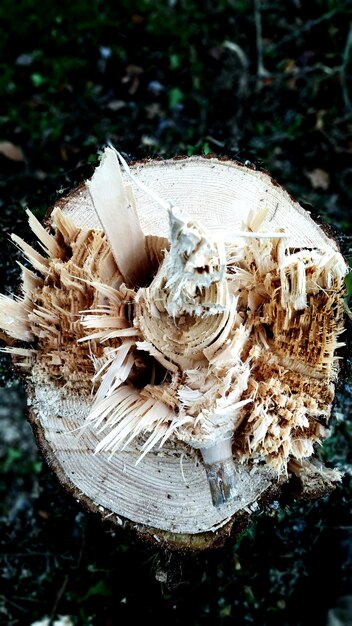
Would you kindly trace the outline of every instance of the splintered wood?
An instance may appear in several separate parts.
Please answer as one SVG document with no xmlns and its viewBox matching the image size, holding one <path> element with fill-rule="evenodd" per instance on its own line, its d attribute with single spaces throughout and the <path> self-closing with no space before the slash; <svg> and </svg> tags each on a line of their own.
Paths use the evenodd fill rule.
<svg viewBox="0 0 352 626">
<path fill-rule="evenodd" d="M 29 223 L 43 250 L 39 253 L 14 234 L 13 239 L 35 271 L 22 267 L 22 296 L 0 298 L 0 325 L 10 338 L 29 343 L 28 349 L 21 344 L 5 348 L 25 371 L 32 386 L 57 388 L 91 406 L 81 426 L 95 431 L 95 453 L 106 459 L 132 449 L 138 464 L 146 455 L 199 449 L 208 477 L 213 503 L 217 506 L 241 496 L 236 476 L 242 466 L 259 473 L 266 467 L 285 478 L 289 462 L 292 472 L 314 453 L 314 444 L 326 437 L 338 368 L 337 348 L 342 345 L 344 280 L 348 267 L 333 242 L 282 190 L 280 214 L 260 198 L 259 183 L 273 184 L 263 175 L 228 162 L 220 163 L 215 159 L 187 159 L 183 165 L 185 173 L 189 162 L 205 179 L 216 165 L 219 178 L 225 170 L 241 181 L 247 175 L 258 182 L 258 198 L 248 192 L 247 211 L 233 203 L 236 225 L 223 221 L 220 196 L 213 221 L 208 212 L 177 200 L 180 162 L 166 162 L 171 175 L 174 168 L 178 183 L 168 193 L 159 189 L 164 164 L 147 164 L 142 178 L 128 170 L 122 158 L 123 176 L 114 150 L 107 148 L 83 199 L 91 211 L 93 206 L 102 227 L 88 227 L 89 219 L 75 218 L 75 209 L 56 207 L 51 215 L 51 234 L 29 213 Z M 154 206 L 156 228 L 148 230 L 143 217 L 144 203 Z M 297 234 L 304 223 L 306 241 L 299 245 Z M 158 212 L 170 226 L 158 229 Z M 153 166 L 156 171 L 157 190 L 153 189 Z"/>
</svg>

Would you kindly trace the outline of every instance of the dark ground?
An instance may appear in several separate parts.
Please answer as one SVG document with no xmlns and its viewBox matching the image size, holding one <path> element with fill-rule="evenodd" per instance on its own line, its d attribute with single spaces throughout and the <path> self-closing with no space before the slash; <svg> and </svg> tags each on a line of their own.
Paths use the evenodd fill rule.
<svg viewBox="0 0 352 626">
<path fill-rule="evenodd" d="M 15 252 L 7 238 L 12 230 L 30 239 L 23 213 L 26 205 L 40 217 L 58 196 L 91 175 L 99 150 L 109 140 L 129 158 L 213 153 L 247 161 L 267 170 L 303 204 L 310 205 L 335 229 L 343 252 L 351 257 L 352 143 L 352 4 L 351 0 L 219 1 L 168 0 L 128 2 L 65 0 L 41 3 L 30 0 L 2 0 L 0 7 L 0 164 L 2 169 L 0 211 L 0 291 L 14 290 L 18 276 Z M 341 597 L 352 593 L 352 528 L 350 502 L 352 493 L 351 387 L 347 377 L 340 385 L 340 404 L 336 407 L 333 434 L 318 453 L 330 464 L 345 470 L 343 482 L 330 497 L 314 502 L 297 503 L 257 515 L 249 529 L 222 550 L 207 554 L 180 556 L 144 546 L 126 531 L 108 529 L 64 494 L 38 453 L 24 415 L 23 392 L 3 359 L 0 395 L 0 494 L 0 621 L 7 625 L 29 625 L 43 617 L 72 616 L 67 626 L 116 626 L 152 619 L 155 624 L 292 626 L 325 625 L 328 611 Z"/>
</svg>

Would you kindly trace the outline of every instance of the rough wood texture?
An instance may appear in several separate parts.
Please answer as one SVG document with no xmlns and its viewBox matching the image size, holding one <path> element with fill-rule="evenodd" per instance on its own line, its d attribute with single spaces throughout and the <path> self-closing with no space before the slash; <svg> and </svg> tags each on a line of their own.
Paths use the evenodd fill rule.
<svg viewBox="0 0 352 626">
<path fill-rule="evenodd" d="M 205 283 L 202 275 L 186 304 L 177 297 L 188 290 L 184 277 L 193 275 L 189 269 L 182 270 L 181 288 L 176 282 L 166 294 L 163 285 L 183 253 L 172 243 L 164 265 L 165 249 L 169 249 L 169 215 L 158 203 L 132 182 L 140 228 L 145 237 L 146 260 L 138 275 L 142 276 L 147 262 L 151 285 L 137 292 L 123 285 L 124 273 L 115 264 L 119 254 L 109 245 L 87 189 L 84 185 L 59 202 L 49 218 L 57 234 L 51 236 L 30 216 L 31 226 L 41 240 L 45 255 L 37 253 L 18 238 L 14 238 L 41 277 L 23 268 L 23 298 L 12 300 L 4 297 L 0 306 L 0 324 L 10 337 L 34 343 L 29 348 L 15 347 L 8 348 L 27 376 L 31 421 L 45 455 L 63 483 L 75 496 L 116 524 L 132 523 L 141 535 L 182 547 L 210 547 L 229 534 L 236 519 L 254 510 L 262 499 L 274 493 L 294 473 L 310 497 L 328 491 L 339 476 L 303 459 L 313 453 L 313 443 L 326 435 L 337 372 L 336 351 L 342 326 L 342 290 L 346 266 L 334 242 L 288 194 L 265 174 L 230 161 L 193 157 L 188 159 L 147 162 L 133 166 L 132 172 L 157 195 L 188 212 L 194 222 L 184 222 L 174 213 L 181 235 L 189 228 L 196 234 L 203 263 L 212 239 L 215 261 Z M 230 348 L 242 356 L 231 379 L 234 391 L 232 424 L 236 497 L 214 507 L 204 463 L 213 463 L 203 452 L 218 435 L 188 426 L 188 422 L 178 422 L 177 437 L 160 435 L 162 448 L 151 446 L 147 428 L 139 430 L 135 439 L 117 435 L 125 445 L 111 456 L 91 418 L 98 419 L 109 377 L 98 373 L 116 360 L 122 362 L 139 411 L 157 401 L 157 410 L 164 410 L 164 421 L 168 425 L 185 388 L 180 386 L 179 370 L 186 372 L 195 363 L 215 366 L 205 382 L 210 387 L 225 377 Z M 199 318 L 197 350 L 188 341 L 178 350 L 162 338 L 172 336 L 175 315 L 185 324 L 195 311 Z M 172 379 L 150 385 L 145 375 L 155 358 Z M 236 310 L 230 313 L 227 272 L 237 272 Z M 256 228 L 273 235 L 269 247 L 256 245 Z M 244 221 L 254 237 L 248 245 L 240 244 Z M 241 251 L 241 261 L 225 261 L 235 252 Z M 196 299 L 204 287 L 209 302 Z M 133 254 L 128 259 L 128 272 L 133 276 Z M 258 290 L 246 284 L 250 272 Z M 201 383 L 186 381 L 195 393 Z M 142 357 L 135 354 L 134 341 L 140 347 Z M 94 405 L 92 395 L 92 380 L 96 382 Z M 288 458 L 297 458 L 286 472 Z M 137 315 L 131 327 L 132 307 Z M 142 401 L 139 392 L 147 380 Z M 144 236 L 138 233 L 139 249 Z M 217 243 L 220 233 L 224 246 Z M 222 431 L 226 437 L 227 422 Z"/>
</svg>

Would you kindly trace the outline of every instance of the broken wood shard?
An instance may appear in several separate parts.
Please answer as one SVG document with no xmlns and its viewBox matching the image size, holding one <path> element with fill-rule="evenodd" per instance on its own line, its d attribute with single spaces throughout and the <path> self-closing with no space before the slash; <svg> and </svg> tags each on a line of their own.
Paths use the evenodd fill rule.
<svg viewBox="0 0 352 626">
<path fill-rule="evenodd" d="M 104 231 L 108 239 L 116 262 L 126 282 L 131 286 L 144 284 L 148 271 L 149 262 L 146 251 L 145 236 L 140 226 L 136 212 L 132 190 L 123 181 L 116 153 L 112 148 L 106 148 L 100 164 L 92 178 L 87 184 L 94 206 Z"/>
<path fill-rule="evenodd" d="M 211 446 L 202 449 L 202 456 L 209 485 L 213 504 L 218 507 L 229 501 L 235 499 L 239 493 L 237 485 L 237 478 L 236 467 L 233 458 L 231 434 L 230 432 L 228 438 L 217 442 Z"/>
<path fill-rule="evenodd" d="M 152 534 L 172 533 L 173 541 L 188 542 L 187 535 L 225 534 L 238 515 L 295 474 L 310 496 L 329 490 L 340 475 L 326 472 L 312 457 L 315 445 L 327 436 L 339 360 L 337 350 L 342 345 L 344 280 L 348 268 L 336 245 L 309 215 L 265 174 L 217 158 L 152 161 L 129 168 L 113 148 L 107 148 L 92 180 L 58 203 L 51 215 L 51 233 L 29 213 L 29 223 L 39 240 L 40 253 L 15 235 L 13 239 L 34 269 L 22 268 L 22 295 L 16 298 L 0 297 L 0 325 L 12 341 L 7 349 L 26 374 L 33 422 L 40 445 L 63 483 L 78 497 L 82 493 L 91 508 L 103 507 L 104 513 L 131 521 Z M 28 343 L 28 347 L 13 344 L 14 338 Z M 214 540 L 204 535 L 207 546 Z"/>
</svg>

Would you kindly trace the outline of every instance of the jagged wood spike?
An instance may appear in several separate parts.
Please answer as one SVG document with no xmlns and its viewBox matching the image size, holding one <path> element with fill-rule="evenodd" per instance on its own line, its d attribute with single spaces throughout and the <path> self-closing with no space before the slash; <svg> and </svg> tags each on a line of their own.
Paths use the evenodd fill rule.
<svg viewBox="0 0 352 626">
<path fill-rule="evenodd" d="M 106 148 L 102 157 L 101 161 L 92 178 L 87 184 L 92 201 L 102 226 L 110 243 L 112 251 L 118 267 L 129 286 L 142 286 L 145 282 L 149 267 L 149 260 L 146 250 L 145 236 L 140 226 L 136 210 L 133 192 L 127 187 L 122 178 L 118 161 L 115 151 L 110 148 Z"/>
</svg>

